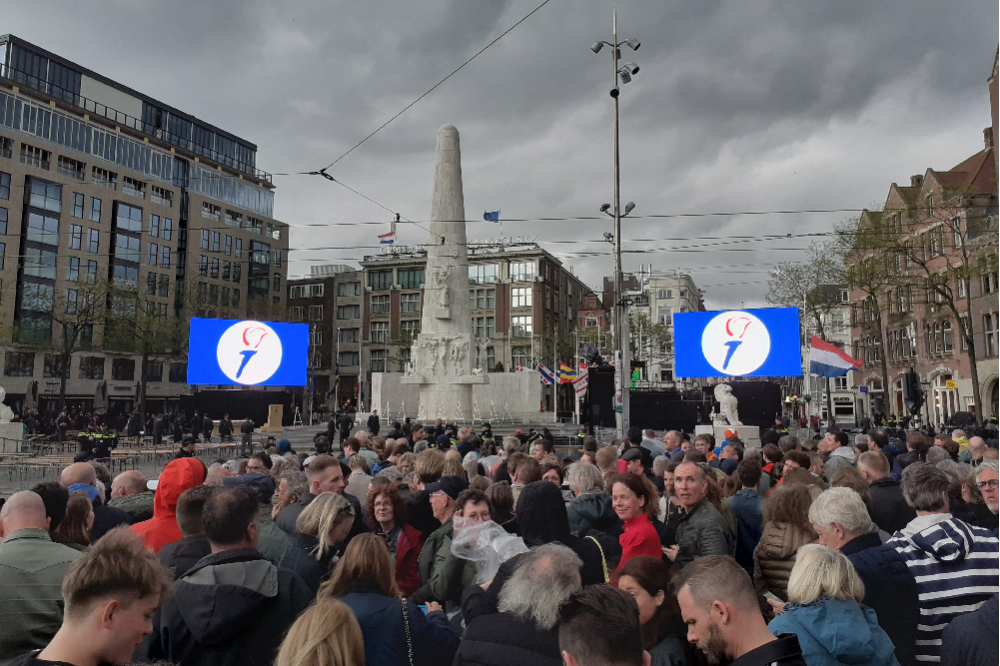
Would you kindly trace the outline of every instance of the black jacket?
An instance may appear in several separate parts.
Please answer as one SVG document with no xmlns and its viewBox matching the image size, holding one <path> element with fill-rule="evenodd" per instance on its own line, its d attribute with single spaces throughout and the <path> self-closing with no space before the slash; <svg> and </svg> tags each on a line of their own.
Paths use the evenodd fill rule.
<svg viewBox="0 0 1000 666">
<path fill-rule="evenodd" d="M 296 523 L 299 516 L 305 508 L 316 497 L 308 492 L 302 499 L 282 509 L 274 520 L 275 524 L 282 530 L 290 535 L 296 534 Z M 348 541 L 357 535 L 368 531 L 366 527 L 361 505 L 357 498 L 345 493 L 341 495 L 350 503 L 354 510 L 354 522 L 348 537 Z"/>
<path fill-rule="evenodd" d="M 533 623 L 521 620 L 508 613 L 499 613 L 475 619 L 469 624 L 453 661 L 453 666 L 507 666 L 513 664 L 520 664 L 536 666 L 561 666 L 562 660 L 559 648 L 557 628 L 547 631 L 539 631 Z"/>
<path fill-rule="evenodd" d="M 429 493 L 425 490 L 404 493 L 403 495 L 407 508 L 406 522 L 411 526 L 421 532 L 424 541 L 442 524 L 434 516 L 429 500 Z"/>
<path fill-rule="evenodd" d="M 730 663 L 730 666 L 807 666 L 806 662 L 802 656 L 802 652 L 795 634 L 778 634 L 777 640 L 769 642 L 743 655 Z"/>
<path fill-rule="evenodd" d="M 868 504 L 869 515 L 878 527 L 891 535 L 905 527 L 916 515 L 915 510 L 907 504 L 904 498 L 900 483 L 888 477 L 874 480 L 869 486 L 870 500 Z"/>
<path fill-rule="evenodd" d="M 157 555 L 159 562 L 169 568 L 173 568 L 175 581 L 182 577 L 203 558 L 211 554 L 211 548 L 207 538 L 203 535 L 193 535 L 163 546 Z"/>
<path fill-rule="evenodd" d="M 318 538 L 296 532 L 292 537 L 292 546 L 287 552 L 281 562 L 281 567 L 298 574 L 310 589 L 314 595 L 318 592 L 321 583 L 324 578 L 332 569 L 332 558 L 335 553 L 331 550 L 321 560 L 312 553 L 318 545 Z"/>
<path fill-rule="evenodd" d="M 1000 621 L 998 614 L 998 596 L 995 595 L 980 606 L 979 610 L 956 617 L 942 632 L 941 666 L 996 666 L 1000 661 L 998 654 L 998 625 Z"/>
<path fill-rule="evenodd" d="M 285 633 L 298 616 L 313 601 L 313 596 L 300 578 L 294 573 L 278 568 L 252 548 L 218 552 L 202 559 L 177 584 L 174 595 L 157 613 L 153 621 L 153 632 L 136 651 L 132 661 L 163 661 L 190 666 L 269 666 L 273 663 Z"/>
<path fill-rule="evenodd" d="M 863 604 L 875 611 L 879 625 L 895 646 L 895 655 L 901 666 L 914 666 L 916 662 L 917 625 L 919 621 L 918 593 L 916 583 L 903 558 L 891 547 L 882 545 L 877 532 L 870 532 L 853 539 L 842 546 L 840 550 L 851 561 L 864 584 L 865 592 Z"/>
<path fill-rule="evenodd" d="M 548 543 L 557 542 L 569 547 L 579 556 L 583 563 L 580 573 L 583 585 L 600 584 L 605 582 L 603 561 L 601 555 L 601 548 L 591 539 L 579 538 L 571 533 L 565 504 L 560 489 L 549 481 L 537 481 L 527 485 L 520 493 L 515 514 L 517 519 L 519 533 L 527 546 L 532 547 Z M 605 553 L 604 561 L 612 559 L 612 553 Z M 615 555 L 620 559 L 620 551 Z"/>
</svg>

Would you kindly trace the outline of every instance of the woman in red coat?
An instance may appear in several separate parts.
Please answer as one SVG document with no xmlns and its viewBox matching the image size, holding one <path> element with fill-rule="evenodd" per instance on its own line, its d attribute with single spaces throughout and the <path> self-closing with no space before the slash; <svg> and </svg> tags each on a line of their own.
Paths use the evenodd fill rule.
<svg viewBox="0 0 1000 666">
<path fill-rule="evenodd" d="M 370 528 L 385 540 L 395 567 L 396 583 L 399 590 L 404 596 L 409 596 L 421 585 L 418 570 L 418 558 L 424 542 L 420 532 L 405 522 L 406 504 L 396 488 L 390 485 L 371 487 L 367 500 L 367 515 Z"/>
<path fill-rule="evenodd" d="M 622 547 L 622 556 L 612 580 L 616 584 L 621 569 L 632 557 L 647 556 L 662 559 L 662 549 L 660 539 L 648 516 L 648 508 L 655 499 L 650 494 L 649 486 L 636 474 L 628 472 L 614 477 L 612 488 L 612 503 L 614 511 L 624 523 L 623 532 L 619 539 Z"/>
</svg>

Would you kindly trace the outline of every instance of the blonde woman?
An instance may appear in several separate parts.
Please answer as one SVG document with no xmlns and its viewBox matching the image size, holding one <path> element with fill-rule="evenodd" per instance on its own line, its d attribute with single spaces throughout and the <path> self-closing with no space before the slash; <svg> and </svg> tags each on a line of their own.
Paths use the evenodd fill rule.
<svg viewBox="0 0 1000 666">
<path fill-rule="evenodd" d="M 359 625 L 353 613 L 347 605 L 334 599 L 322 599 L 302 613 L 289 630 L 278 654 L 275 666 L 366 666 L 363 636 Z"/>
<path fill-rule="evenodd" d="M 844 664 L 865 664 L 869 666 L 899 666 L 891 640 L 879 626 L 875 612 L 860 604 L 864 597 L 864 585 L 847 557 L 841 553 L 819 544 L 810 544 L 800 547 L 788 583 L 788 603 L 784 605 L 783 611 L 768 624 L 768 629 L 775 635 L 792 632 L 797 636 L 804 661 L 811 666 L 840 666 Z"/>
<path fill-rule="evenodd" d="M 350 503 L 341 495 L 331 492 L 325 492 L 316 497 L 301 513 L 296 522 L 296 531 L 292 538 L 293 544 L 281 562 L 281 567 L 298 573 L 313 593 L 317 592 L 324 577 L 331 571 L 333 564 L 333 557 L 347 538 L 354 521 L 354 510 Z"/>
</svg>

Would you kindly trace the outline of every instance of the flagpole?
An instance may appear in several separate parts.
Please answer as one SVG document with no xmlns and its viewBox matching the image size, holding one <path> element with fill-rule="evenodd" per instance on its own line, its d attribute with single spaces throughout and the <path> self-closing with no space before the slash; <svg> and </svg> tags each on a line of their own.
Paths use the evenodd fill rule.
<svg viewBox="0 0 1000 666">
<path fill-rule="evenodd" d="M 579 427 L 580 424 L 580 397 L 576 389 L 576 382 L 574 382 L 573 387 L 576 423 Z M 575 330 L 575 346 L 576 350 L 575 361 L 575 368 L 577 375 L 577 379 L 579 379 L 580 368 L 579 351 L 579 331 Z"/>
</svg>

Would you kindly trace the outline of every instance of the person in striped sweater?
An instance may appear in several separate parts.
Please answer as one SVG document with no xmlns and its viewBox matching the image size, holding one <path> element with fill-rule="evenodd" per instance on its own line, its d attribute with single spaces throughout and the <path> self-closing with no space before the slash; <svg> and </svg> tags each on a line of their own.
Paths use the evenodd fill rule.
<svg viewBox="0 0 1000 666">
<path fill-rule="evenodd" d="M 902 474 L 902 488 L 907 503 L 916 511 L 917 516 L 886 543 L 902 556 L 917 583 L 920 612 L 917 629 L 917 660 L 923 662 L 941 662 L 941 631 L 957 616 L 974 611 L 1000 589 L 1000 564 L 996 532 L 973 526 L 955 518 L 949 512 L 948 490 L 950 481 L 946 473 L 929 464 L 916 462 L 908 466 Z"/>
</svg>

